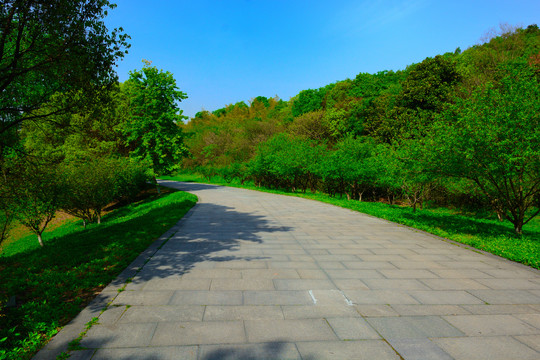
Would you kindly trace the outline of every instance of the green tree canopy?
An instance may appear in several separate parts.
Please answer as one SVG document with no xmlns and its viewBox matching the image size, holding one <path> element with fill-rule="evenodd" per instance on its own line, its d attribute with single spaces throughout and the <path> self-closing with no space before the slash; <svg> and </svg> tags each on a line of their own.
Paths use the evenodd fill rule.
<svg viewBox="0 0 540 360">
<path fill-rule="evenodd" d="M 42 120 L 53 114 L 57 114 L 72 107 L 74 102 L 62 103 L 60 107 L 51 108 L 49 112 L 31 113 L 57 93 L 85 89 L 88 95 L 83 99 L 88 100 L 91 90 L 116 82 L 117 77 L 113 66 L 117 60 L 123 56 L 127 38 L 120 28 L 109 32 L 103 21 L 108 9 L 115 7 L 106 0 L 54 0 L 42 1 L 2 0 L 0 7 L 0 134 L 4 134 L 25 120 Z"/>
<path fill-rule="evenodd" d="M 498 70 L 498 81 L 489 83 L 475 90 L 471 96 L 458 101 L 442 114 L 431 134 L 433 139 L 431 152 L 439 170 L 448 175 L 466 178 L 475 183 L 489 199 L 495 210 L 513 223 L 516 233 L 521 233 L 523 225 L 540 212 L 540 101 L 540 82 L 533 69 L 523 61 L 502 64 Z"/>
<path fill-rule="evenodd" d="M 160 174 L 168 173 L 176 167 L 185 153 L 182 131 L 179 125 L 184 118 L 178 104 L 182 100 L 187 98 L 186 94 L 179 89 L 171 72 L 159 70 L 155 67 L 150 66 L 150 62 L 146 62 L 142 70 L 130 72 L 130 77 L 124 84 L 124 89 L 128 102 L 129 116 L 123 128 L 132 157 L 150 162 L 155 173 Z"/>
</svg>

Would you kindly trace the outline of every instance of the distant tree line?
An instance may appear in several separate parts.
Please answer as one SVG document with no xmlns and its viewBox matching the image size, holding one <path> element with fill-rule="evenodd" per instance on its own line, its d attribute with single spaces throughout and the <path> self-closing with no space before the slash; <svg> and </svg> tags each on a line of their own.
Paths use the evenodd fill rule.
<svg viewBox="0 0 540 360">
<path fill-rule="evenodd" d="M 518 234 L 522 233 L 523 226 L 540 212 L 540 30 L 535 24 L 524 28 L 505 28 L 483 44 L 426 59 L 401 71 L 384 71 L 374 74 L 359 73 L 355 79 L 347 79 L 316 89 L 304 90 L 287 102 L 278 98 L 255 97 L 249 104 L 239 102 L 211 112 L 201 111 L 184 126 L 185 143 L 190 155 L 182 163 L 183 167 L 209 176 L 220 175 L 228 179 L 253 180 L 257 185 L 294 191 L 322 191 L 334 196 L 346 196 L 350 199 L 407 203 L 415 209 L 428 201 L 442 205 L 480 209 L 492 209 L 500 220 L 510 220 Z"/>
</svg>

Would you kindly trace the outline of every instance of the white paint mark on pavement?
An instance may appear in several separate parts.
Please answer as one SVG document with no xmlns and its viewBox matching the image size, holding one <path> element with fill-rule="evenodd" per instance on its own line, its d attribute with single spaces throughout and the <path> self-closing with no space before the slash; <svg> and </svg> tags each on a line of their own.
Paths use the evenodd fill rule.
<svg viewBox="0 0 540 360">
<path fill-rule="evenodd" d="M 317 299 L 315 298 L 313 293 L 312 290 L 309 290 L 309 293 L 311 297 L 314 304 L 318 303 L 317 302 Z"/>
<path fill-rule="evenodd" d="M 346 303 L 348 304 L 346 305 L 353 306 L 354 304 L 351 300 L 350 301 L 347 297 L 343 292 L 344 291 L 339 290 L 341 291 L 339 291 L 344 298 Z"/>
</svg>

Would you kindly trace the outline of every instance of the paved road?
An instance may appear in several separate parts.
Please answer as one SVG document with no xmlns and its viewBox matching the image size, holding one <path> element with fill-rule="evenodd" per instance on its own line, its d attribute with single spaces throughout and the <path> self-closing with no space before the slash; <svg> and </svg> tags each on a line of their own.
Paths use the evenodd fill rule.
<svg viewBox="0 0 540 360">
<path fill-rule="evenodd" d="M 201 184 L 163 182 L 163 184 L 196 194 L 201 201 L 183 220 L 137 260 L 35 358 L 49 358 L 80 332 L 81 326 L 111 300 L 111 306 L 99 315 L 99 323 L 91 328 L 79 344 L 87 350 L 72 351 L 72 359 L 377 359 L 540 359 L 540 272 L 499 258 L 470 250 L 417 231 L 347 210 L 304 199 Z M 132 281 L 120 292 L 126 279 L 132 276 Z"/>
</svg>

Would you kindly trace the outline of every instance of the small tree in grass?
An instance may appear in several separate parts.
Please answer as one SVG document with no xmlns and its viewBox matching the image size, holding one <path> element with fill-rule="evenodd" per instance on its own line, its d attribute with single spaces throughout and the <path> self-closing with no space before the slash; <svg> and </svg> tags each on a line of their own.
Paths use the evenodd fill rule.
<svg viewBox="0 0 540 360">
<path fill-rule="evenodd" d="M 112 163 L 107 159 L 94 159 L 79 163 L 72 163 L 68 164 L 63 167 L 64 176 L 66 180 L 66 192 L 64 197 L 63 206 L 64 211 L 74 216 L 81 218 L 85 227 L 87 222 L 94 222 L 101 223 L 101 217 L 102 211 L 115 197 L 115 169 Z"/>
<path fill-rule="evenodd" d="M 37 235 L 38 241 L 42 248 L 44 245 L 42 235 L 47 226 L 54 217 L 58 209 L 60 208 L 63 191 L 62 185 L 56 175 L 56 171 L 47 166 L 31 164 L 27 164 L 21 169 L 20 182 L 17 187 L 13 189 L 15 193 L 15 201 L 16 205 L 15 216 L 19 221 Z"/>
</svg>

